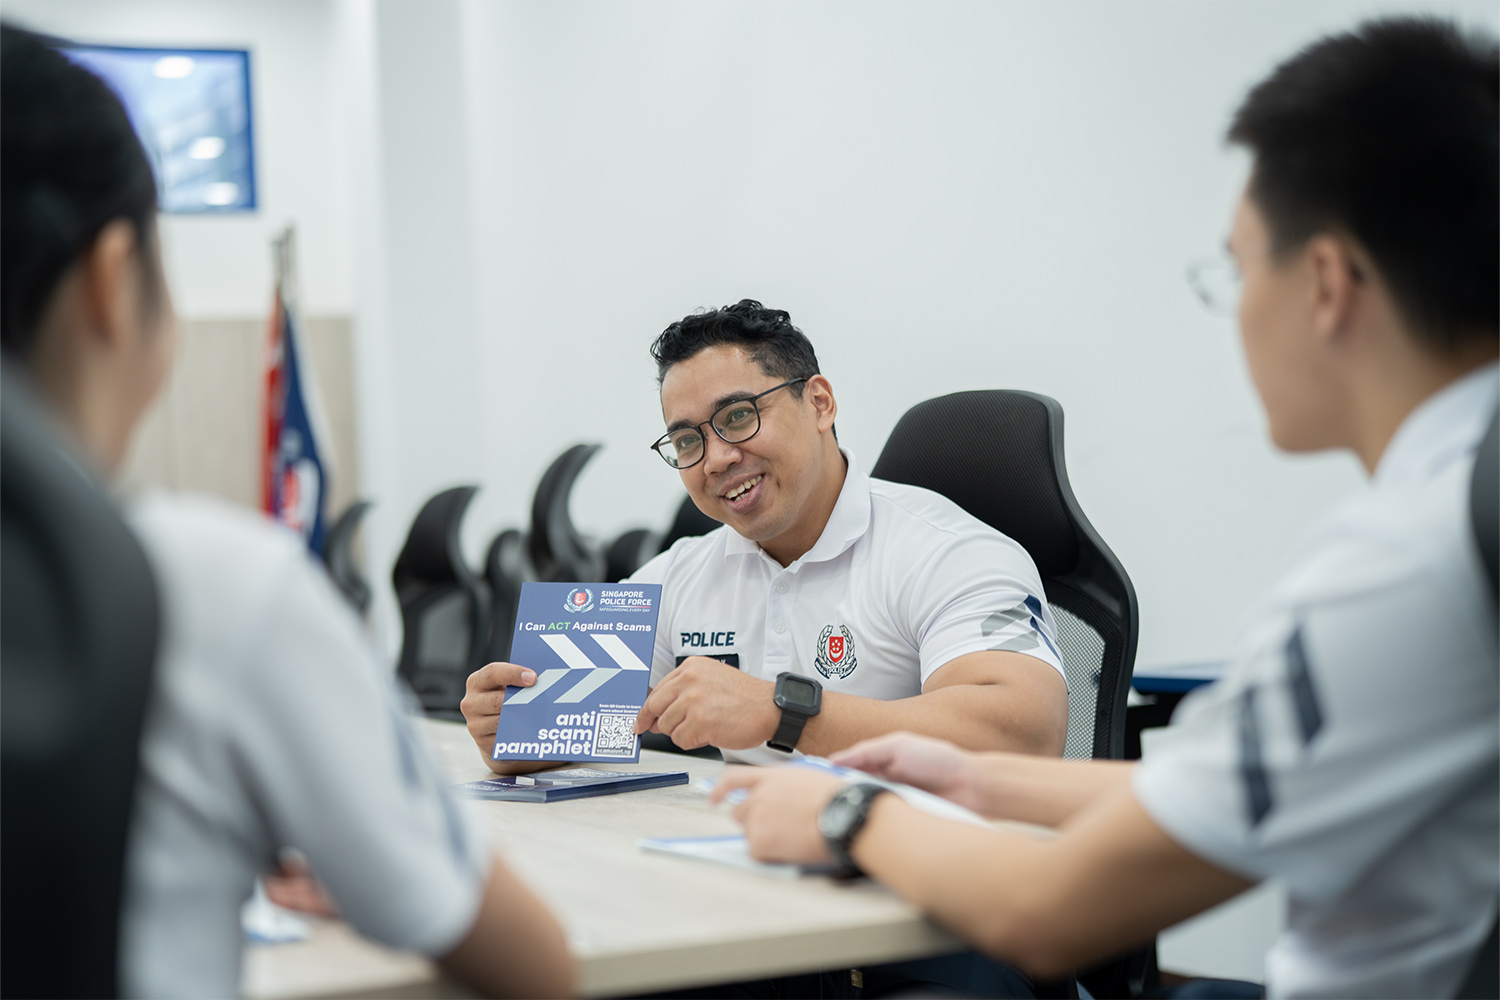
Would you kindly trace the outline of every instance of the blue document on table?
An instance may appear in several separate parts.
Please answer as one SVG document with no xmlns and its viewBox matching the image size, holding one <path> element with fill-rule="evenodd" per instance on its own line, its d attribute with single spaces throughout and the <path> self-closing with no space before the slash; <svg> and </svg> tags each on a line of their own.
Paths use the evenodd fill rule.
<svg viewBox="0 0 1500 1000">
<path fill-rule="evenodd" d="M 689 776 L 686 771 L 664 772 L 634 772 L 604 771 L 586 768 L 570 768 L 541 772 L 531 775 L 498 776 L 459 784 L 455 788 L 468 797 L 491 800 L 548 802 L 604 795 L 676 785 L 687 784 Z"/>
<path fill-rule="evenodd" d="M 639 760 L 639 739 L 632 727 L 648 693 L 662 587 L 653 584 L 548 583 L 524 582 L 511 647 L 511 662 L 533 669 L 538 677 L 533 687 L 507 687 L 492 755 L 495 760 L 629 762 Z"/>
</svg>

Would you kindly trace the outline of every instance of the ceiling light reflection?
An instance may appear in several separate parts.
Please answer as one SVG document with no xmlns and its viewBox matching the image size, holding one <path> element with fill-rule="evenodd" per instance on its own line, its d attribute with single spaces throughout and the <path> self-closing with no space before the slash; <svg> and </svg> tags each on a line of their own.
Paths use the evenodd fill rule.
<svg viewBox="0 0 1500 1000">
<path fill-rule="evenodd" d="M 204 202 L 209 205 L 218 206 L 224 206 L 234 204 L 239 198 L 239 185 L 231 182 L 220 182 L 208 185 L 204 194 Z"/>
<path fill-rule="evenodd" d="M 153 72 L 156 77 L 163 79 L 180 79 L 185 78 L 193 72 L 195 64 L 193 58 L 186 56 L 168 56 L 160 59 L 154 64 Z"/>
<path fill-rule="evenodd" d="M 224 152 L 226 148 L 226 142 L 224 138 L 216 136 L 204 136 L 194 140 L 189 147 L 188 156 L 195 160 L 210 160 L 219 158 Z"/>
</svg>

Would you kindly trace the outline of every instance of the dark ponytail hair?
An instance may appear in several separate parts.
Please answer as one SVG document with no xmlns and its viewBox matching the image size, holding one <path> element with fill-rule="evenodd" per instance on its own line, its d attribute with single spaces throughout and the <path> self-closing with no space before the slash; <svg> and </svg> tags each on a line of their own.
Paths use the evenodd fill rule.
<svg viewBox="0 0 1500 1000">
<path fill-rule="evenodd" d="M 152 167 L 119 99 L 101 79 L 65 58 L 49 39 L 7 24 L 0 24 L 0 345 L 9 358 L 24 362 L 32 353 L 39 319 L 64 273 L 94 243 L 103 227 L 120 218 L 134 226 L 143 264 L 155 288 L 155 218 L 158 202 Z"/>
</svg>

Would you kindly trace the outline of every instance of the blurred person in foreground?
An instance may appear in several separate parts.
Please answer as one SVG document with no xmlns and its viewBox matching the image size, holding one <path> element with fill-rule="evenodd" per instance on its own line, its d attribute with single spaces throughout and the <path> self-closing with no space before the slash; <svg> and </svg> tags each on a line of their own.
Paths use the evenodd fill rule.
<svg viewBox="0 0 1500 1000">
<path fill-rule="evenodd" d="M 128 995 L 202 997 L 237 994 L 243 943 L 238 914 L 256 879 L 287 846 L 303 851 L 350 924 L 375 940 L 431 955 L 450 974 L 480 992 L 520 996 L 563 995 L 573 988 L 573 967 L 561 928 L 547 910 L 490 852 L 481 829 L 454 802 L 397 705 L 392 686 L 362 641 L 358 624 L 296 537 L 250 512 L 216 500 L 159 495 L 138 504 L 127 517 L 147 551 L 163 594 L 164 639 L 141 747 L 141 773 L 128 848 L 121 936 L 121 982 Z M 28 32 L 0 25 L 0 298 L 4 363 L 27 374 L 75 444 L 79 469 L 116 474 L 142 416 L 167 377 L 175 342 L 175 317 L 163 277 L 156 225 L 157 193 L 150 165 L 118 99 L 101 81 Z M 357 765 L 348 763 L 348 745 L 362 748 Z"/>
<path fill-rule="evenodd" d="M 840 763 L 926 788 L 989 816 L 1057 827 L 1055 838 L 939 820 L 870 785 L 845 785 L 809 769 L 738 770 L 714 792 L 749 791 L 735 809 L 758 859 L 800 862 L 842 861 L 879 880 L 987 953 L 1050 976 L 1121 951 L 1268 878 L 1282 882 L 1290 897 L 1287 925 L 1266 958 L 1266 987 L 1273 996 L 1452 996 L 1495 917 L 1500 783 L 1496 604 L 1469 529 L 1468 484 L 1477 446 L 1496 411 L 1500 250 L 1496 42 L 1434 20 L 1380 20 L 1317 42 L 1278 67 L 1241 105 L 1227 136 L 1253 153 L 1253 171 L 1235 213 L 1228 248 L 1243 284 L 1237 315 L 1246 358 L 1276 445 L 1291 452 L 1349 449 L 1371 477 L 1369 488 L 1332 514 L 1308 539 L 1295 566 L 1259 607 L 1224 679 L 1188 698 L 1145 763 L 1061 761 L 1001 753 L 976 754 L 915 734 L 881 737 L 834 756 Z"/>
</svg>

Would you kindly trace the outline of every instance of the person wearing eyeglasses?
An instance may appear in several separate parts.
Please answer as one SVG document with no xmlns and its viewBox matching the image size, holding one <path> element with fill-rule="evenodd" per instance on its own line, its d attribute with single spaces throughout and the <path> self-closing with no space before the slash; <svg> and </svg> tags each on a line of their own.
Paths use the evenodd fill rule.
<svg viewBox="0 0 1500 1000">
<path fill-rule="evenodd" d="M 747 301 L 690 316 L 668 326 L 653 345 L 666 432 L 651 446 L 679 477 L 699 509 L 725 526 L 703 536 L 683 539 L 640 569 L 630 581 L 664 585 L 650 695 L 637 719 L 636 730 L 667 734 L 681 748 L 716 747 L 731 761 L 775 764 L 797 752 L 821 756 L 883 733 L 904 730 L 940 735 L 970 749 L 1061 755 L 1067 731 L 1068 698 L 1055 627 L 1034 562 L 1020 545 L 929 490 L 871 479 L 835 438 L 836 398 L 810 343 L 785 312 Z M 497 771 L 535 770 L 537 763 L 490 759 L 505 686 L 533 684 L 535 672 L 517 665 L 493 662 L 471 676 L 461 710 L 488 766 Z"/>
<path fill-rule="evenodd" d="M 1424 18 L 1370 22 L 1307 47 L 1250 91 L 1228 133 L 1255 158 L 1230 234 L 1241 342 L 1276 445 L 1287 451 L 1349 450 L 1370 475 L 1369 487 L 1333 513 L 1300 544 L 1297 563 L 1259 605 L 1223 679 L 1188 696 L 1143 763 L 1053 760 L 971 751 L 918 735 L 890 735 L 834 755 L 838 763 L 924 788 L 988 816 L 1055 827 L 1057 836 L 958 823 L 919 812 L 875 783 L 846 785 L 805 768 L 733 770 L 713 794 L 749 793 L 736 808 L 755 858 L 788 863 L 837 862 L 867 873 L 988 954 L 1049 976 L 1108 957 L 1263 880 L 1276 879 L 1290 896 L 1285 928 L 1265 958 L 1266 992 L 1285 997 L 1437 997 L 1495 995 L 1458 990 L 1495 921 L 1500 849 L 1500 673 L 1495 596 L 1470 527 L 1469 488 L 1477 451 L 1496 413 L 1500 346 L 1500 50 L 1493 37 Z M 1178 996 L 1261 996 L 1256 984 L 1203 982 Z"/>
</svg>

